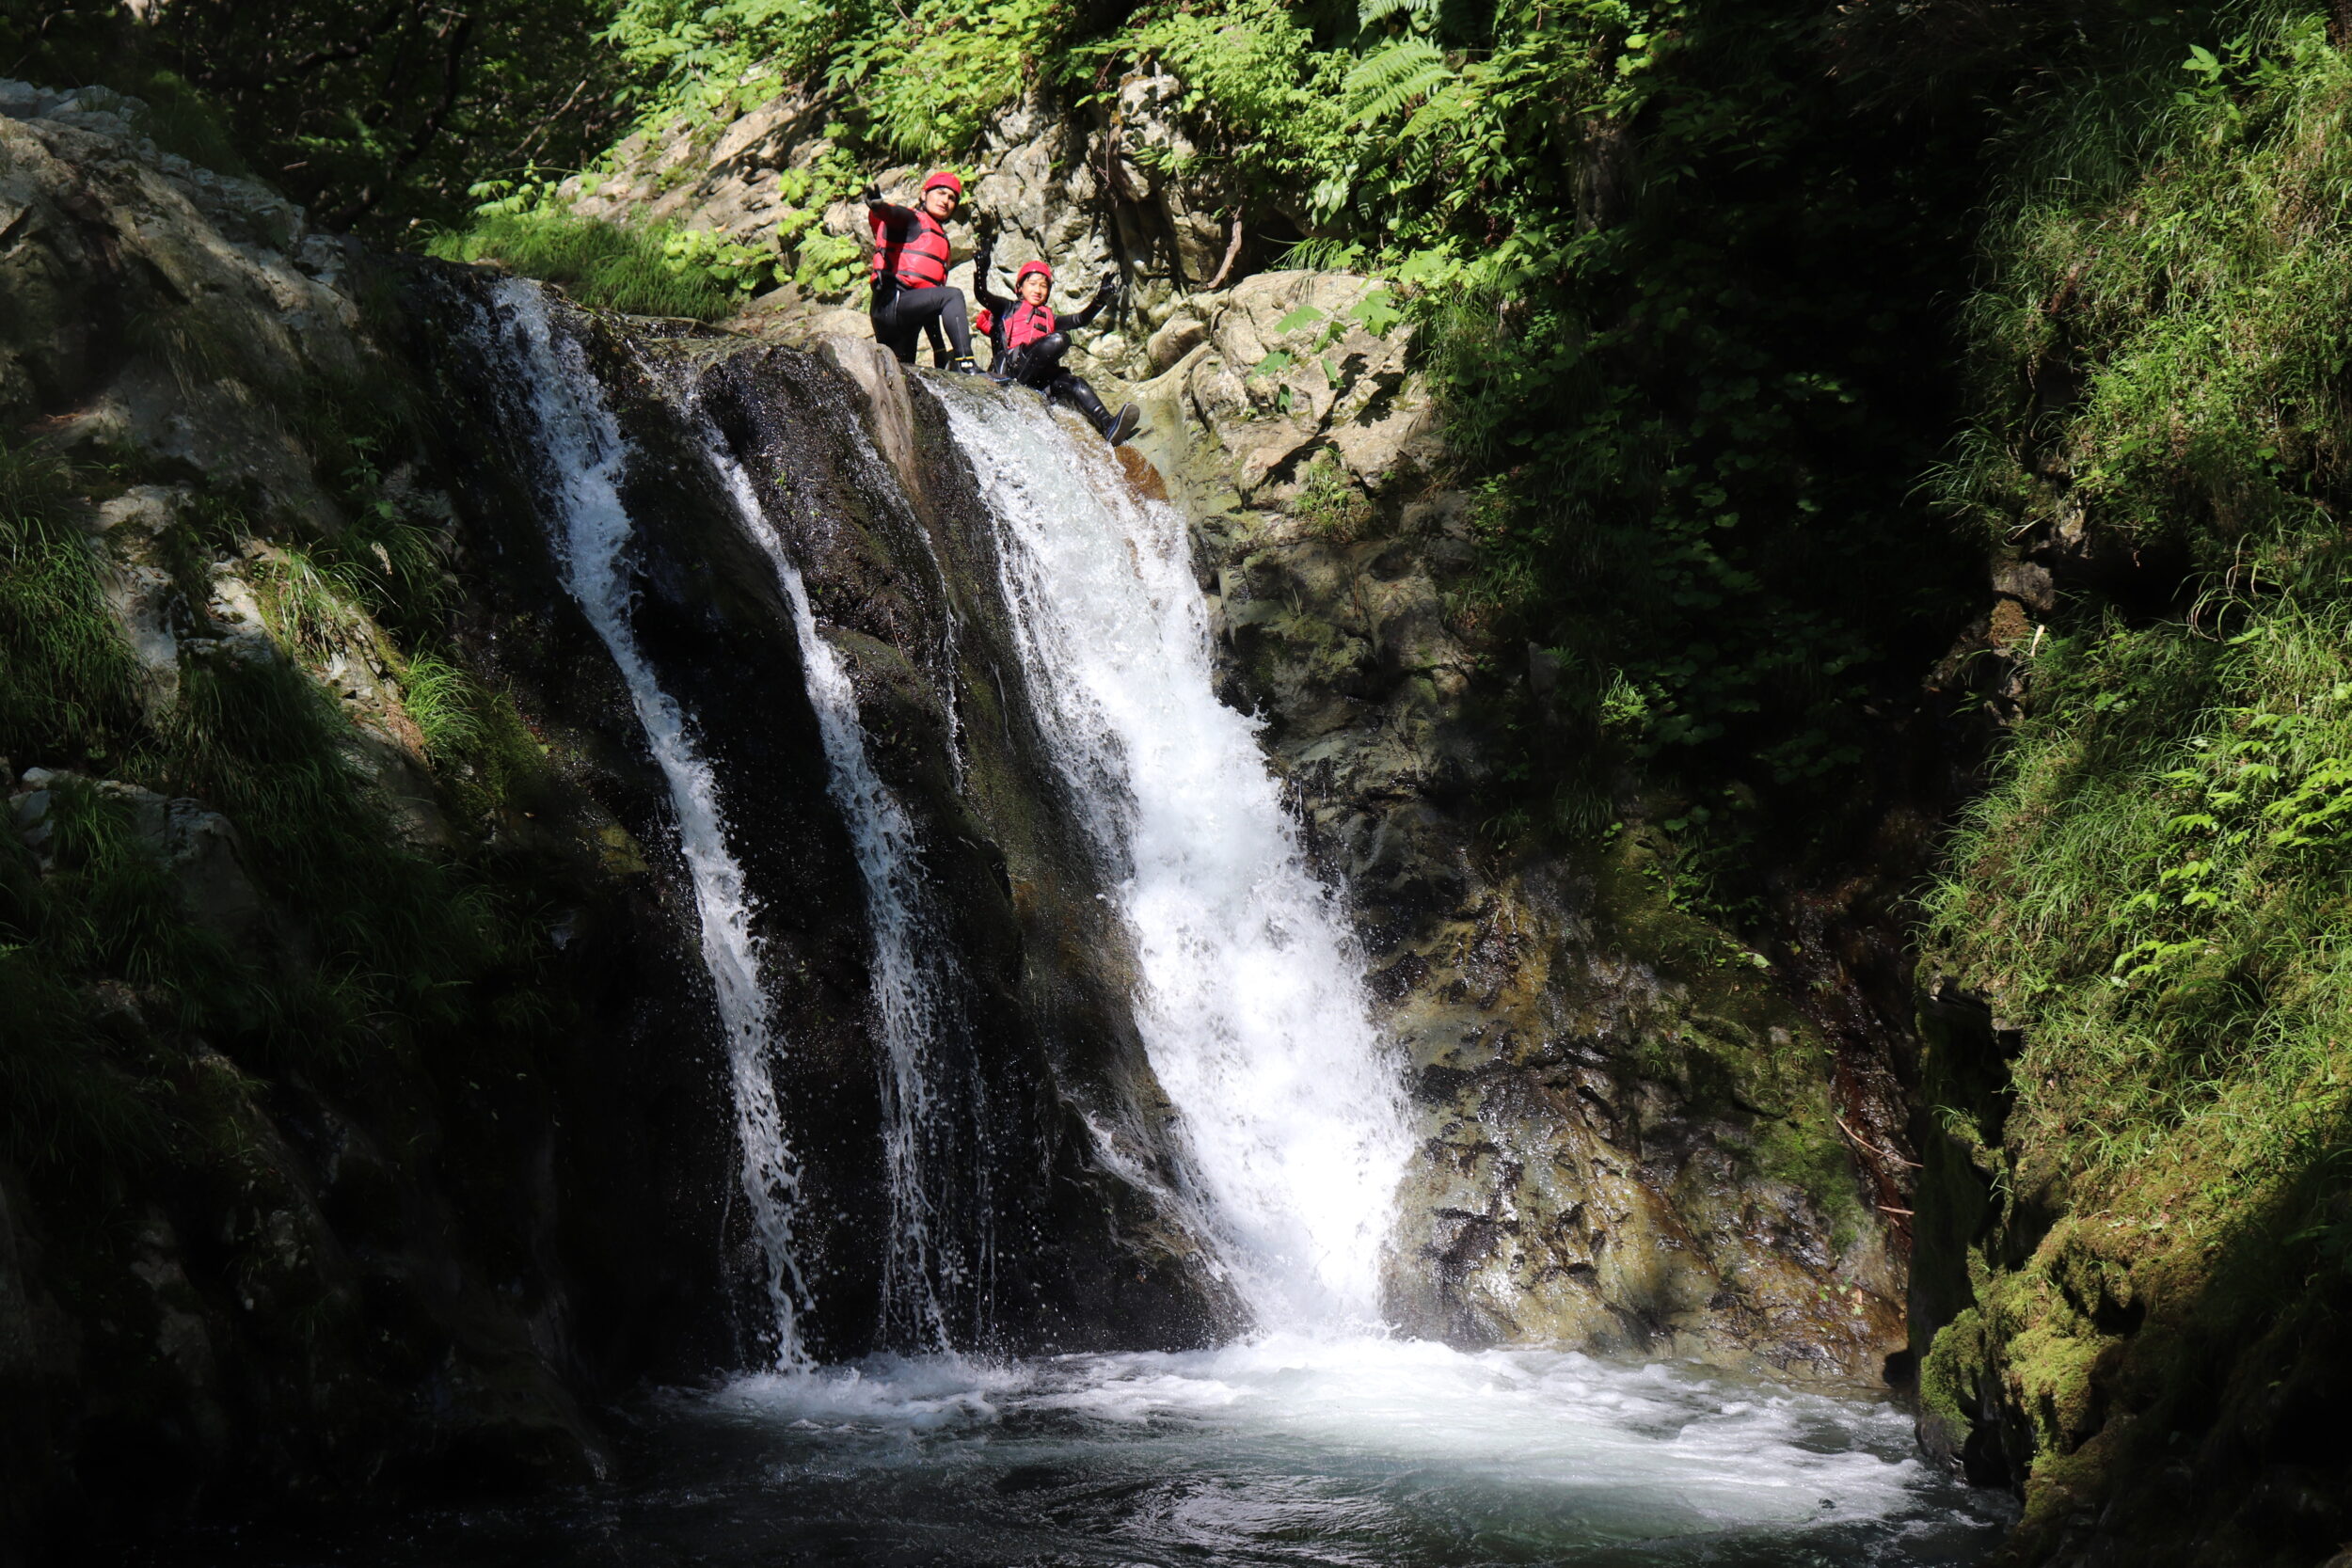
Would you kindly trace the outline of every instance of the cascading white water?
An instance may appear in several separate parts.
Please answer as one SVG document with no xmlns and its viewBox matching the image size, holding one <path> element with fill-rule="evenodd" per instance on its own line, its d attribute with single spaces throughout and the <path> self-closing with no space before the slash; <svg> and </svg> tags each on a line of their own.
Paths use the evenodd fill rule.
<svg viewBox="0 0 2352 1568">
<path fill-rule="evenodd" d="M 903 805 L 876 772 L 866 746 L 854 688 L 839 654 L 818 630 L 803 578 L 745 471 L 706 421 L 701 431 L 707 454 L 734 501 L 741 524 L 771 559 L 790 606 L 807 690 L 827 759 L 830 792 L 849 828 L 866 895 L 873 999 L 883 1044 L 884 1149 L 892 1223 L 885 1241 L 882 1308 L 885 1339 L 942 1351 L 951 1349 L 951 1327 L 981 1327 L 993 1262 L 988 1195 L 987 1106 L 984 1088 L 964 1061 L 946 1061 L 965 990 L 922 866 L 917 835 Z M 959 1160 L 960 1130 L 974 1129 L 977 1157 Z"/>
<path fill-rule="evenodd" d="M 660 686 L 633 631 L 634 573 L 627 556 L 633 527 L 617 490 L 631 451 L 578 342 L 559 328 L 546 294 L 532 282 L 508 278 L 492 290 L 503 320 L 485 325 L 483 335 L 489 362 L 505 367 L 504 390 L 532 422 L 551 525 L 550 539 L 565 589 L 580 607 L 622 673 L 650 751 L 668 783 L 680 847 L 695 895 L 701 950 L 726 1037 L 744 1191 L 766 1257 L 765 1284 L 773 1312 L 779 1367 L 805 1365 L 797 1321 L 811 1300 L 795 1257 L 793 1222 L 802 1176 L 786 1136 L 770 1070 L 774 1043 L 743 871 L 732 854 L 712 766 L 699 752 L 687 714 Z"/>
<path fill-rule="evenodd" d="M 1099 444 L 1075 443 L 1034 400 L 956 388 L 944 393 L 953 430 L 997 524 L 1003 588 L 1054 754 L 1112 872 L 1116 900 L 1138 957 L 1137 1020 L 1155 1073 L 1180 1113 L 1194 1212 L 1263 1326 L 1373 1327 L 1378 1320 L 1379 1265 L 1409 1144 L 1398 1065 L 1371 1022 L 1357 954 L 1330 894 L 1308 868 L 1248 719 L 1221 704 L 1214 691 L 1207 610 L 1191 573 L 1186 528 L 1171 507 L 1138 500 Z"/>
</svg>

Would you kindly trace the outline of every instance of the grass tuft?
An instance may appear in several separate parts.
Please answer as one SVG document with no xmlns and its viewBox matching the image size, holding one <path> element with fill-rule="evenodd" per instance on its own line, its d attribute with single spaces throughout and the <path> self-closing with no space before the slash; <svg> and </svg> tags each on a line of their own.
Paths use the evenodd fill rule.
<svg viewBox="0 0 2352 1568">
<path fill-rule="evenodd" d="M 465 233 L 441 236 L 430 248 L 433 255 L 464 262 L 497 261 L 519 273 L 562 286 L 585 305 L 637 315 L 719 320 L 739 309 L 739 295 L 700 268 L 678 267 L 665 249 L 665 232 L 660 229 L 625 227 L 539 207 L 518 213 L 484 213 Z"/>
</svg>

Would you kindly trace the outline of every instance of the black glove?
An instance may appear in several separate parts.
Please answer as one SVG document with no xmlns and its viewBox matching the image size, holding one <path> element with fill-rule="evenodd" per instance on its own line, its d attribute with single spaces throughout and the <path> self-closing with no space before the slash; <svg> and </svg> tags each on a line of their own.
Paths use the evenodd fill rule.
<svg viewBox="0 0 2352 1568">
<path fill-rule="evenodd" d="M 1097 307 L 1114 306 L 1123 291 L 1123 280 L 1116 276 L 1112 276 L 1104 280 L 1099 288 L 1093 303 Z"/>
<path fill-rule="evenodd" d="M 866 204 L 870 207 L 886 204 L 878 184 L 870 182 L 864 187 L 862 198 Z"/>
</svg>

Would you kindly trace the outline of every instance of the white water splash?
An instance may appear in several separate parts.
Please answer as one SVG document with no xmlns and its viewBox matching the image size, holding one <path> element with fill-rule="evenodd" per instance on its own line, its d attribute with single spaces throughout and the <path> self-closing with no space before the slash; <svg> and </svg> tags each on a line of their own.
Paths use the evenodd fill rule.
<svg viewBox="0 0 2352 1568">
<path fill-rule="evenodd" d="M 681 1414 L 759 1433 L 762 1473 L 772 1495 L 801 1497 L 821 1484 L 891 1500 L 888 1522 L 860 1521 L 855 1561 L 907 1560 L 961 1524 L 960 1554 L 975 1560 L 1066 1562 L 1122 1568 L 1196 1561 L 1370 1565 L 1561 1563 L 1585 1568 L 1750 1563 L 1951 1564 L 1977 1560 L 2007 1513 L 1998 1499 L 1975 1498 L 1919 1461 L 1906 1414 L 1890 1402 L 1844 1400 L 1664 1366 L 1619 1367 L 1568 1353 L 1525 1350 L 1464 1353 L 1428 1342 L 1273 1334 L 1210 1351 L 1066 1355 L 1013 1364 L 885 1357 L 794 1376 L 757 1376 L 675 1402 Z M 764 1519 L 765 1539 L 792 1539 L 792 1524 Z M 737 1497 L 729 1511 L 756 1517 L 760 1499 Z"/>
<path fill-rule="evenodd" d="M 951 1346 L 951 1326 L 974 1334 L 985 1326 L 994 1260 L 989 1196 L 988 1102 L 961 1037 L 966 986 L 935 912 L 915 831 L 903 805 L 877 774 L 866 749 L 854 688 L 839 653 L 818 631 L 803 577 L 763 506 L 749 475 L 706 421 L 700 431 L 707 454 L 732 499 L 745 531 L 769 555 L 790 606 L 808 693 L 828 763 L 829 790 L 849 829 L 866 895 L 873 1000 L 882 1039 L 883 1137 L 891 1223 L 884 1245 L 882 1316 L 885 1338 L 944 1351 Z M 965 1158 L 961 1128 L 973 1127 L 977 1148 Z"/>
<path fill-rule="evenodd" d="M 1378 1321 L 1380 1259 L 1409 1147 L 1398 1064 L 1371 1023 L 1357 955 L 1329 893 L 1308 869 L 1249 721 L 1216 698 L 1205 606 L 1192 576 L 1185 526 L 1170 507 L 1137 500 L 1101 445 L 1074 442 L 1034 401 L 951 388 L 941 395 L 998 528 L 1003 587 L 1052 750 L 1114 878 L 1115 897 L 1139 959 L 1137 1020 L 1154 1071 L 1181 1115 L 1194 1221 L 1207 1231 L 1263 1327 L 1373 1327 Z"/>
<path fill-rule="evenodd" d="M 801 1171 L 786 1138 L 770 1068 L 774 1045 L 744 874 L 731 852 L 713 769 L 697 750 L 691 724 L 677 702 L 661 689 L 633 630 L 634 572 L 627 557 L 633 526 L 617 490 L 631 451 L 578 343 L 558 327 L 545 293 L 529 280 L 505 279 L 492 293 L 506 320 L 483 334 L 491 362 L 507 366 L 506 385 L 534 426 L 545 490 L 553 509 L 551 541 L 564 585 L 606 645 L 624 679 L 651 752 L 668 783 L 680 847 L 695 895 L 701 950 L 726 1037 L 744 1193 L 766 1256 L 765 1284 L 773 1312 L 779 1367 L 806 1365 L 797 1323 L 811 1300 L 795 1258 L 793 1219 L 801 1190 Z"/>
</svg>

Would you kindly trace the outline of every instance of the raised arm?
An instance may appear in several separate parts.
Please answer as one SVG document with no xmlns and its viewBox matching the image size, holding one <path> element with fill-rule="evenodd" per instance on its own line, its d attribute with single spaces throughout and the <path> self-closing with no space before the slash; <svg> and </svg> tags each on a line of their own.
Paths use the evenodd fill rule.
<svg viewBox="0 0 2352 1568">
<path fill-rule="evenodd" d="M 871 220 L 879 222 L 885 233 L 896 239 L 902 239 L 914 230 L 915 215 L 913 210 L 891 203 L 882 198 L 877 186 L 869 184 L 862 194 Z"/>
<path fill-rule="evenodd" d="M 1103 310 L 1116 301 L 1120 290 L 1120 281 L 1115 275 L 1104 281 L 1090 303 L 1080 312 L 1060 318 L 1057 324 L 1059 329 L 1066 331 L 1080 330 L 1091 325 Z"/>
<path fill-rule="evenodd" d="M 1014 300 L 995 293 L 989 285 L 993 268 L 993 247 L 994 236 L 993 230 L 983 230 L 974 261 L 973 294 L 977 304 L 1000 317 L 1013 306 Z"/>
</svg>

